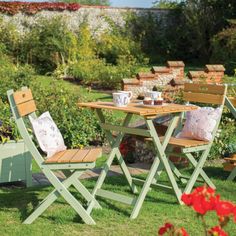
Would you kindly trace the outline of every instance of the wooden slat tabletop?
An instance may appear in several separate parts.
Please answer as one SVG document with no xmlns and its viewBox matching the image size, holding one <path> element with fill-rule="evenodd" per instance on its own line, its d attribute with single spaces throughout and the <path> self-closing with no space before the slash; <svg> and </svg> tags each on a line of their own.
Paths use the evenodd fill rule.
<svg viewBox="0 0 236 236">
<path fill-rule="evenodd" d="M 88 102 L 86 103 L 78 103 L 79 108 L 80 107 L 85 107 L 93 109 L 105 109 L 121 111 L 128 113 L 136 114 L 142 116 L 153 116 L 161 114 L 174 113 L 183 112 L 197 109 L 197 107 L 192 105 L 183 105 L 170 103 L 166 103 L 162 105 L 149 106 L 145 106 L 141 104 L 137 103 L 131 103 L 126 107 L 116 107 L 113 102 Z"/>
</svg>

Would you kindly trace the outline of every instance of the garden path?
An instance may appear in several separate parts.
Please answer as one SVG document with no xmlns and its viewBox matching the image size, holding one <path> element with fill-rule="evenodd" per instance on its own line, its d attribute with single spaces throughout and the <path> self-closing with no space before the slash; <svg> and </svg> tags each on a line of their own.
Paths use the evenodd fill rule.
<svg viewBox="0 0 236 236">
<path fill-rule="evenodd" d="M 129 164 L 128 167 L 131 174 L 132 175 L 137 175 L 147 173 L 150 168 L 150 165 L 152 164 L 142 163 L 135 163 L 133 164 Z M 34 173 L 33 176 L 33 186 L 41 186 L 50 185 L 50 183 L 43 173 Z M 88 170 L 84 172 L 80 178 L 81 179 L 97 178 L 99 175 L 102 169 L 103 168 L 93 168 L 95 169 Z M 108 176 L 116 176 L 122 174 L 122 172 L 119 166 L 120 165 L 113 165 L 111 168 L 111 169 L 108 174 Z M 55 173 L 62 181 L 65 178 L 62 172 L 59 171 Z"/>
</svg>

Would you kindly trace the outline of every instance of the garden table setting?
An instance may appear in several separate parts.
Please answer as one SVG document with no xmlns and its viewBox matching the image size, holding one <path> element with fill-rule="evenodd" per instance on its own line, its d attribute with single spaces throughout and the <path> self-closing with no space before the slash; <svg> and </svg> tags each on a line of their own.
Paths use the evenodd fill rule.
<svg viewBox="0 0 236 236">
<path fill-rule="evenodd" d="M 107 139 L 111 147 L 111 151 L 103 168 L 95 186 L 92 192 L 92 195 L 106 198 L 112 200 L 118 201 L 133 206 L 132 212 L 130 218 L 135 219 L 138 215 L 147 194 L 151 187 L 159 187 L 171 189 L 176 197 L 179 203 L 182 204 L 181 198 L 182 190 L 180 189 L 174 176 L 181 176 L 180 172 L 175 167 L 171 161 L 170 162 L 166 156 L 166 150 L 170 139 L 179 129 L 179 122 L 182 116 L 183 112 L 191 111 L 197 109 L 197 107 L 192 105 L 183 105 L 171 103 L 164 103 L 160 92 L 149 92 L 149 96 L 142 101 L 130 101 L 132 94 L 126 91 L 120 91 L 113 94 L 113 102 L 94 102 L 78 103 L 78 108 L 85 108 L 94 110 L 101 127 L 104 131 Z M 137 135 L 147 138 L 152 141 L 155 147 L 156 153 L 154 160 L 145 180 L 132 177 L 124 160 L 119 149 L 120 144 L 125 134 Z M 117 158 L 122 171 L 134 196 L 133 198 L 102 189 L 102 186 L 113 161 L 116 157 Z M 171 115 L 171 119 L 164 137 L 160 137 L 157 132 L 154 125 L 153 118 L 167 114 Z M 107 123 L 103 110 L 120 111 L 124 113 L 125 117 L 121 125 L 115 125 Z M 146 128 L 137 128 L 129 126 L 131 120 L 134 115 L 140 116 L 146 122 Z M 159 171 L 166 170 L 170 184 L 169 186 L 158 183 Z M 143 184 L 141 190 L 139 193 L 136 184 L 138 182 Z M 117 136 L 112 135 L 112 131 L 118 132 Z M 88 210 L 93 208 L 93 201 L 88 209 Z"/>
</svg>

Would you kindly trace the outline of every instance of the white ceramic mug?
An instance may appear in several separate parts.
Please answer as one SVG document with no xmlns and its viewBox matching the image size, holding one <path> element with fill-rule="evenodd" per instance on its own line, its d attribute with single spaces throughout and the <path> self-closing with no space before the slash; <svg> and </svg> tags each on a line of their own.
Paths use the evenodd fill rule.
<svg viewBox="0 0 236 236">
<path fill-rule="evenodd" d="M 113 96 L 113 102 L 115 106 L 120 107 L 126 107 L 128 105 L 129 101 L 129 97 L 128 93 L 121 93 L 117 92 L 112 94 Z"/>
<path fill-rule="evenodd" d="M 147 97 L 151 97 L 152 100 L 156 100 L 162 96 L 162 92 L 152 91 L 148 91 L 146 94 Z"/>
<path fill-rule="evenodd" d="M 132 91 L 125 91 L 119 90 L 118 93 L 123 93 L 128 94 L 128 100 L 129 98 L 128 102 L 130 102 L 130 100 L 131 100 L 133 95 Z"/>
</svg>

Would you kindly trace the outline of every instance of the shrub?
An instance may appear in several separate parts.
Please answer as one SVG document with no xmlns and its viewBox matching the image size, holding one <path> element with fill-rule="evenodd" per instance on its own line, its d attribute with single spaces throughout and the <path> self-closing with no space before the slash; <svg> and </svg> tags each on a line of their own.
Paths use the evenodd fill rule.
<svg viewBox="0 0 236 236">
<path fill-rule="evenodd" d="M 228 72 L 232 74 L 234 73 L 234 69 L 236 68 L 236 20 L 235 23 L 232 23 L 231 27 L 229 27 L 220 32 L 216 35 L 213 37 L 212 42 L 213 54 L 211 60 L 215 62 L 224 64 L 225 65 Z"/>
<path fill-rule="evenodd" d="M 40 114 L 46 111 L 50 111 L 50 113 L 58 126 L 64 138 L 66 144 L 68 148 L 77 148 L 85 145 L 102 144 L 104 141 L 104 135 L 101 129 L 95 116 L 91 110 L 87 109 L 79 109 L 77 105 L 78 101 L 85 101 L 82 95 L 73 93 L 67 89 L 62 87 L 60 81 L 56 80 L 52 80 L 50 84 L 47 88 L 40 83 L 36 81 L 32 82 L 31 87 L 36 103 L 38 110 L 39 114 Z M 112 120 L 111 114 L 107 112 L 106 117 L 108 120 Z"/>
<path fill-rule="evenodd" d="M 24 60 L 31 64 L 41 73 L 52 72 L 56 69 L 58 65 L 65 63 L 74 59 L 78 49 L 78 43 L 76 35 L 69 30 L 64 20 L 58 17 L 54 17 L 53 19 L 41 19 L 33 25 L 31 30 L 25 35 L 23 46 Z"/>
<path fill-rule="evenodd" d="M 15 60 L 15 62 L 19 62 L 18 61 L 21 56 L 21 36 L 17 30 L 16 26 L 10 21 L 6 22 L 5 23 L 1 17 L 0 19 L 0 43 L 3 45 L 5 53 L 12 57 L 13 60 Z"/>
<path fill-rule="evenodd" d="M 98 39 L 97 48 L 97 52 L 100 58 L 104 58 L 105 59 L 107 63 L 111 63 L 112 64 L 117 65 L 120 58 L 127 59 L 127 62 L 131 61 L 130 60 L 134 61 L 138 63 L 143 63 L 145 58 L 145 57 L 141 49 L 141 46 L 139 41 L 135 41 L 130 33 L 126 28 L 122 28 L 110 20 L 107 22 L 109 23 L 111 28 L 109 32 L 106 32 L 101 35 L 99 41 Z"/>
</svg>

